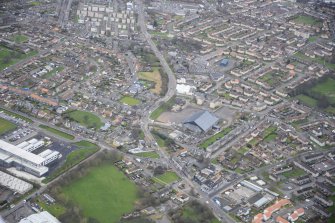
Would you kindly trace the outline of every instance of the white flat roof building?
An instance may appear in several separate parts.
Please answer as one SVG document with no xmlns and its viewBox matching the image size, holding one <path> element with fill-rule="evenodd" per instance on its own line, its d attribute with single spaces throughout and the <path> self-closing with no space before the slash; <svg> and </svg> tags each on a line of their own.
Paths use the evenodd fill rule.
<svg viewBox="0 0 335 223">
<path fill-rule="evenodd" d="M 58 220 L 48 212 L 46 211 L 44 211 L 39 213 L 33 214 L 21 220 L 19 223 L 62 223 Z"/>
<path fill-rule="evenodd" d="M 31 184 L 24 181 L 20 179 L 10 175 L 4 172 L 0 171 L 0 185 L 4 186 L 4 187 L 8 188 L 13 191 L 17 192 L 21 194 L 24 194 L 33 188 L 33 187 Z"/>
</svg>

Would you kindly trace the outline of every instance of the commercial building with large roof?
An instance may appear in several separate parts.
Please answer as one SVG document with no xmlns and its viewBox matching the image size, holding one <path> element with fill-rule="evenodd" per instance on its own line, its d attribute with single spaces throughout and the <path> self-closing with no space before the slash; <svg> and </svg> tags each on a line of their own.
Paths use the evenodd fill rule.
<svg viewBox="0 0 335 223">
<path fill-rule="evenodd" d="M 37 155 L 31 152 L 25 150 L 19 147 L 6 142 L 0 139 L 0 165 L 5 167 L 9 167 L 14 166 L 22 170 L 32 174 L 39 177 L 43 175 L 48 172 L 48 167 L 44 166 L 56 159 L 60 156 L 59 152 L 49 150 L 47 155 L 43 151 L 41 154 Z"/>
<path fill-rule="evenodd" d="M 19 223 L 60 223 L 60 221 L 58 220 L 48 212 L 46 211 L 44 211 L 39 213 L 33 214 L 27 217 L 22 219 Z"/>
<path fill-rule="evenodd" d="M 189 129 L 195 132 L 206 132 L 211 129 L 214 125 L 216 125 L 219 120 L 216 116 L 207 111 L 201 111 L 194 114 L 190 117 L 184 121 L 184 126 Z"/>
</svg>

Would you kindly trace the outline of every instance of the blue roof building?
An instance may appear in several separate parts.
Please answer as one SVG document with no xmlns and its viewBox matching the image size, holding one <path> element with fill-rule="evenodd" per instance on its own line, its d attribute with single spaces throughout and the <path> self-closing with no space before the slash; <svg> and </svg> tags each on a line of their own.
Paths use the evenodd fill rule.
<svg viewBox="0 0 335 223">
<path fill-rule="evenodd" d="M 229 61 L 228 59 L 222 59 L 220 63 L 220 66 L 224 66 L 224 67 L 228 65 Z"/>
<path fill-rule="evenodd" d="M 184 126 L 191 130 L 195 132 L 206 132 L 212 128 L 219 120 L 218 118 L 209 112 L 207 111 L 201 111 L 194 114 L 189 118 L 184 121 Z"/>
</svg>

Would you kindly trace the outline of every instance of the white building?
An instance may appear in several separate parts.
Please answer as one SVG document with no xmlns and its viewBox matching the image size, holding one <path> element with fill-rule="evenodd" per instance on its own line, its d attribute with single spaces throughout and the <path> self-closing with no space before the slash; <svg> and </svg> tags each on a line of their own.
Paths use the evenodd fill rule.
<svg viewBox="0 0 335 223">
<path fill-rule="evenodd" d="M 48 212 L 46 211 L 44 211 L 39 213 L 33 214 L 21 220 L 19 223 L 62 223 L 59 221 L 53 216 Z"/>
</svg>

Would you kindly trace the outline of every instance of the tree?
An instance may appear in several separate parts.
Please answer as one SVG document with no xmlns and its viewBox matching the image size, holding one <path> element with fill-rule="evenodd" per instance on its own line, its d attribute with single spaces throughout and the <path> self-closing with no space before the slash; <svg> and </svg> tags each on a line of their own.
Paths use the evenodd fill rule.
<svg viewBox="0 0 335 223">
<path fill-rule="evenodd" d="M 165 168 L 161 166 L 157 166 L 154 170 L 154 174 L 155 176 L 164 174 L 165 172 Z"/>
</svg>

